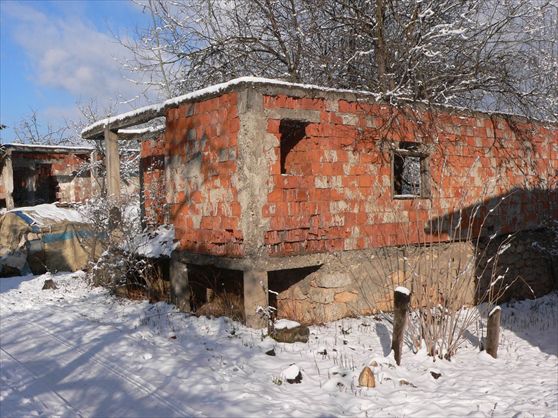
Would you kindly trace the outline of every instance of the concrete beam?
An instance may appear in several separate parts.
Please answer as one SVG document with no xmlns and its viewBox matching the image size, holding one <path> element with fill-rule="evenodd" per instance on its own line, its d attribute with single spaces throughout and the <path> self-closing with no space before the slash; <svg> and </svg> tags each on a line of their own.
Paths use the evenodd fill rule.
<svg viewBox="0 0 558 418">
<path fill-rule="evenodd" d="M 120 160 L 118 146 L 118 137 L 119 136 L 106 127 L 104 131 L 105 153 L 106 176 L 108 196 L 117 199 L 120 197 Z"/>
<path fill-rule="evenodd" d="M 82 131 L 81 135 L 83 139 L 93 140 L 101 138 L 104 131 L 108 128 L 111 130 L 115 130 L 127 128 L 139 125 L 161 116 L 165 116 L 166 108 L 157 108 L 147 107 L 142 111 L 129 112 L 129 116 L 126 116 L 126 114 L 120 115 L 122 117 L 115 117 L 107 123 L 98 122 L 88 127 Z"/>
<path fill-rule="evenodd" d="M 274 109 L 266 109 L 264 113 L 268 119 L 280 119 L 299 120 L 314 123 L 319 123 L 321 119 L 320 111 L 311 110 L 295 109 L 289 109 L 278 108 Z"/>
<path fill-rule="evenodd" d="M 125 129 L 127 128 L 119 129 L 117 132 L 119 140 L 135 141 L 139 141 L 159 138 L 165 131 L 167 125 L 162 125 L 138 129 Z"/>
<path fill-rule="evenodd" d="M 269 304 L 268 291 L 268 275 L 266 271 L 259 271 L 251 270 L 244 272 L 243 282 L 244 290 L 244 305 L 246 321 L 246 325 L 253 328 L 263 328 L 267 326 L 266 318 L 257 313 L 259 307 L 267 308 Z"/>
<path fill-rule="evenodd" d="M 308 254 L 296 256 L 280 257 L 269 257 L 264 255 L 252 257 L 246 257 L 236 258 L 194 253 L 185 251 L 174 250 L 173 255 L 183 263 L 205 266 L 212 266 L 225 269 L 233 270 L 248 271 L 252 270 L 259 271 L 270 271 L 318 266 L 325 264 L 329 259 L 338 257 L 341 253 L 324 253 Z"/>
</svg>

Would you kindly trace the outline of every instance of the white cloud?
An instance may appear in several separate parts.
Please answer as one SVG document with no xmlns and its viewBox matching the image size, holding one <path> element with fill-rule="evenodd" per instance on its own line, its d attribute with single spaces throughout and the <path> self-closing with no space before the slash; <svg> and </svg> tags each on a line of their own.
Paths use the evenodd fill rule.
<svg viewBox="0 0 558 418">
<path fill-rule="evenodd" d="M 47 15 L 27 4 L 12 2 L 3 4 L 3 11 L 7 14 L 13 29 L 11 34 L 18 44 L 24 49 L 30 60 L 33 74 L 33 82 L 41 86 L 61 89 L 69 93 L 79 100 L 86 101 L 92 98 L 99 102 L 108 104 L 117 101 L 125 101 L 138 95 L 140 91 L 139 87 L 125 79 L 121 64 L 130 53 L 111 36 L 98 30 L 80 15 Z"/>
</svg>

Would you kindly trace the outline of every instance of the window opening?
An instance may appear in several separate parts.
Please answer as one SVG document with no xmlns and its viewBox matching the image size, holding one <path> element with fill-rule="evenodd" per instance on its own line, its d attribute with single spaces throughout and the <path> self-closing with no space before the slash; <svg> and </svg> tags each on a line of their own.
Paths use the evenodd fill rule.
<svg viewBox="0 0 558 418">
<path fill-rule="evenodd" d="M 285 119 L 280 121 L 279 131 L 281 136 L 280 143 L 280 164 L 281 174 L 303 174 L 302 171 L 301 163 L 307 162 L 305 158 L 296 158 L 301 156 L 295 154 L 301 154 L 302 150 L 298 152 L 294 149 L 306 135 L 306 128 L 309 122 Z"/>
<path fill-rule="evenodd" d="M 426 155 L 419 150 L 420 144 L 409 142 L 400 142 L 398 148 L 394 151 L 393 158 L 393 190 L 395 198 L 409 198 L 426 197 L 426 176 L 427 174 Z"/>
</svg>

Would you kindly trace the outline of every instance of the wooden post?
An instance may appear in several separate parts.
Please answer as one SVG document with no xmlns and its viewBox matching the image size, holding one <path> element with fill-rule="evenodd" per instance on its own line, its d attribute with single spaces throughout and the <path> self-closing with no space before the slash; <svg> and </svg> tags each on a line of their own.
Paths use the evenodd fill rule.
<svg viewBox="0 0 558 418">
<path fill-rule="evenodd" d="M 393 329 L 392 348 L 397 365 L 400 365 L 405 330 L 407 319 L 407 313 L 410 302 L 410 291 L 404 287 L 396 287 L 394 294 L 394 322 Z"/>
<path fill-rule="evenodd" d="M 105 154 L 105 158 L 106 174 L 108 197 L 116 199 L 120 198 L 120 162 L 118 146 L 118 138 L 117 134 L 111 131 L 107 125 L 104 130 Z"/>
<path fill-rule="evenodd" d="M 499 342 L 501 312 L 500 305 L 492 309 L 488 316 L 487 330 L 486 345 L 486 352 L 492 356 L 492 357 L 497 358 L 497 354 Z"/>
</svg>

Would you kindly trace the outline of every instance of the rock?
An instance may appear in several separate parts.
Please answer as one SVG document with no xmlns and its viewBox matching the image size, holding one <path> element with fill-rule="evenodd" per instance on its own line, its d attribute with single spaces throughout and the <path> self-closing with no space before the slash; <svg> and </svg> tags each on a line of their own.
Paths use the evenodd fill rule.
<svg viewBox="0 0 558 418">
<path fill-rule="evenodd" d="M 295 364 L 291 364 L 290 366 L 281 373 L 281 375 L 287 382 L 291 384 L 298 383 L 296 384 L 301 383 L 302 379 L 302 375 L 300 370 L 298 366 Z"/>
<path fill-rule="evenodd" d="M 410 386 L 414 388 L 418 387 L 417 386 L 407 380 L 402 378 L 403 379 L 399 379 L 399 385 L 402 386 Z"/>
<path fill-rule="evenodd" d="M 334 297 L 334 301 L 337 303 L 346 303 L 355 301 L 357 298 L 357 294 L 352 292 L 346 291 L 342 291 L 344 292 L 336 293 Z"/>
<path fill-rule="evenodd" d="M 320 305 L 323 307 L 322 314 L 320 322 L 331 322 L 348 316 L 351 312 L 346 304 L 340 303 L 333 303 L 329 305 Z"/>
<path fill-rule="evenodd" d="M 288 343 L 302 342 L 304 343 L 308 342 L 310 332 L 308 327 L 304 326 L 298 326 L 298 327 L 287 329 L 289 328 L 279 329 L 273 331 L 270 336 L 274 339 L 279 342 Z"/>
<path fill-rule="evenodd" d="M 370 388 L 374 388 L 375 386 L 375 378 L 373 373 L 371 369 L 367 366 L 365 367 L 364 367 L 359 376 L 359 386 L 364 387 Z"/>
<path fill-rule="evenodd" d="M 46 279 L 42 288 L 42 290 L 46 290 L 53 289 L 53 290 L 58 288 L 54 281 L 51 279 Z"/>
<path fill-rule="evenodd" d="M 434 370 L 430 370 L 430 373 L 435 380 L 436 378 L 436 380 L 442 376 L 443 375 L 439 372 Z"/>
<path fill-rule="evenodd" d="M 317 288 L 311 288 L 308 293 L 308 297 L 313 301 L 324 304 L 328 304 L 334 302 L 334 296 L 335 292 L 331 289 Z"/>
<path fill-rule="evenodd" d="M 296 383 L 296 384 L 301 383 L 302 379 L 302 375 L 300 371 L 299 371 L 295 378 L 291 379 L 286 379 L 287 382 L 291 384 Z"/>
<path fill-rule="evenodd" d="M 284 329 L 291 329 L 299 327 L 301 324 L 298 322 L 287 319 L 279 319 L 274 322 L 273 327 L 275 330 Z"/>
<path fill-rule="evenodd" d="M 316 286 L 324 288 L 336 288 L 349 286 L 352 282 L 352 279 L 349 273 L 345 273 L 339 272 L 341 273 L 326 273 L 320 274 L 316 281 Z"/>
<path fill-rule="evenodd" d="M 271 349 L 265 352 L 266 355 L 271 356 L 276 356 L 276 354 L 274 348 Z"/>
</svg>

